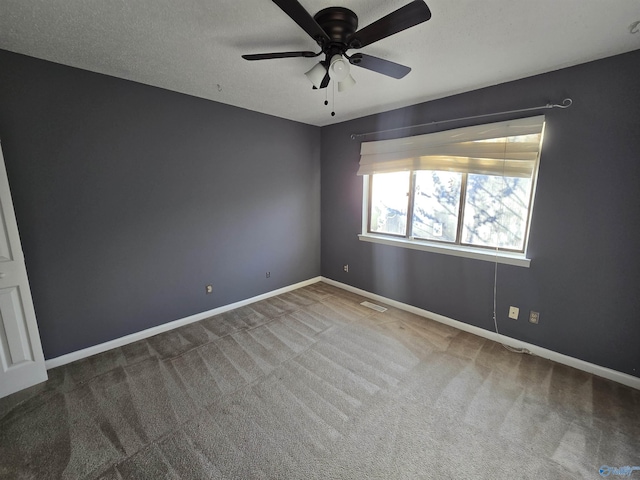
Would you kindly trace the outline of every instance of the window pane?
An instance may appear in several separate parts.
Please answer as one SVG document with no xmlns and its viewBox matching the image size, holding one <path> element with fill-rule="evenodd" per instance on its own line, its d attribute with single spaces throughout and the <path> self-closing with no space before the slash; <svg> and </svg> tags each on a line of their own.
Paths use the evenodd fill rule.
<svg viewBox="0 0 640 480">
<path fill-rule="evenodd" d="M 413 223 L 413 236 L 417 238 L 450 242 L 455 242 L 458 222 L 462 174 L 454 172 L 434 171 L 417 171 L 415 179 L 415 193 Z"/>
<path fill-rule="evenodd" d="M 531 178 L 515 178 L 496 176 L 469 174 L 467 182 L 467 193 L 465 201 L 462 239 L 463 243 L 481 246 L 489 246 L 522 251 L 524 246 L 531 187 Z"/>
<path fill-rule="evenodd" d="M 373 232 L 406 235 L 406 230 L 408 199 L 409 179 L 410 172 L 398 172 L 373 175 L 371 198 L 371 207 L 370 230 Z"/>
</svg>

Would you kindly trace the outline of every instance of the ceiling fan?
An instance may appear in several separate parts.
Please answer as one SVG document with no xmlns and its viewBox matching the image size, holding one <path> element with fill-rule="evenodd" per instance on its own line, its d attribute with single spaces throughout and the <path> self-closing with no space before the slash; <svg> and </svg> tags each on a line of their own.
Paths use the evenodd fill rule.
<svg viewBox="0 0 640 480">
<path fill-rule="evenodd" d="M 320 46 L 321 52 L 303 51 L 241 55 L 246 60 L 259 60 L 298 57 L 316 57 L 324 54 L 326 57 L 305 74 L 313 84 L 315 89 L 326 88 L 332 79 L 338 83 L 338 90 L 342 91 L 354 85 L 355 81 L 349 72 L 349 63 L 397 79 L 403 78 L 411 71 L 409 67 L 377 57 L 361 53 L 347 54 L 348 50 L 361 48 L 431 19 L 431 13 L 424 0 L 415 0 L 358 31 L 358 17 L 353 11 L 342 7 L 331 7 L 321 10 L 312 17 L 297 0 L 272 0 Z"/>
</svg>

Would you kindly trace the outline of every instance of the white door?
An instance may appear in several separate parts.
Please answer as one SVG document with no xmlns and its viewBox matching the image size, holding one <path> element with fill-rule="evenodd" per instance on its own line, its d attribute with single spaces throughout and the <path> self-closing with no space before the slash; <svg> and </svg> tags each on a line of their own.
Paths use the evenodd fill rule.
<svg viewBox="0 0 640 480">
<path fill-rule="evenodd" d="M 0 144 L 0 398 L 25 388 L 47 380 L 47 374 L 25 264 L 9 187 L 2 149 Z"/>
</svg>

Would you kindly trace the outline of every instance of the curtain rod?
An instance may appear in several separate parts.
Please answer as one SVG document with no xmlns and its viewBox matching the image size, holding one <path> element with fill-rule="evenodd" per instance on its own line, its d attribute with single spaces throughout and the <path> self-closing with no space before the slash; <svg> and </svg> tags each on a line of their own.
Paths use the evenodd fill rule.
<svg viewBox="0 0 640 480">
<path fill-rule="evenodd" d="M 438 121 L 434 121 L 426 123 L 396 128 L 356 134 L 355 133 L 351 134 L 351 139 L 354 140 L 357 138 L 374 134 L 385 133 L 408 129 L 457 121 L 475 119 L 499 115 L 525 112 L 537 110 L 558 108 L 565 109 L 570 107 L 573 103 L 571 98 L 565 98 L 561 104 L 555 104 L 547 103 L 547 105 L 520 109 L 498 112 L 458 118 Z"/>
</svg>

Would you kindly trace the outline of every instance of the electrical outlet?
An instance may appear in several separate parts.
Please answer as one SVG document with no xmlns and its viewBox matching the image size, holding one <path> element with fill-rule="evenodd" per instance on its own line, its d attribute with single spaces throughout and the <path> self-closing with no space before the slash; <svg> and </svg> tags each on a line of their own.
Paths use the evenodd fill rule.
<svg viewBox="0 0 640 480">
<path fill-rule="evenodd" d="M 510 306 L 509 311 L 509 318 L 516 320 L 518 319 L 519 313 L 519 308 L 514 306 Z"/>
<path fill-rule="evenodd" d="M 343 266 L 343 271 L 347 273 L 349 272 L 349 266 L 350 265 L 346 264 L 344 265 Z"/>
<path fill-rule="evenodd" d="M 266 272 L 266 278 L 270 278 L 270 272 Z"/>
<path fill-rule="evenodd" d="M 540 323 L 539 322 L 540 313 L 539 312 L 531 311 L 530 310 L 530 315 L 529 319 L 530 323 L 536 324 Z"/>
<path fill-rule="evenodd" d="M 212 285 L 206 285 L 205 290 L 206 294 L 211 294 L 213 292 L 213 288 Z"/>
</svg>

